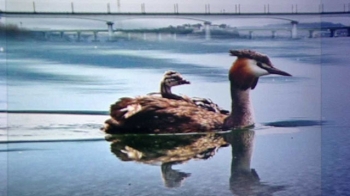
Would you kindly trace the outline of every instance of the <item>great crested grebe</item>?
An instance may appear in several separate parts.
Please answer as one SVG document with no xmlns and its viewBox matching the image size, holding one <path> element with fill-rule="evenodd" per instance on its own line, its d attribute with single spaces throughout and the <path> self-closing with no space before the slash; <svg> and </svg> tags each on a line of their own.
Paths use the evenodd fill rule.
<svg viewBox="0 0 350 196">
<path fill-rule="evenodd" d="M 162 97 L 170 99 L 183 100 L 191 102 L 195 104 L 199 107 L 201 107 L 210 111 L 211 111 L 224 114 L 229 114 L 229 111 L 221 108 L 211 100 L 206 98 L 192 97 L 191 98 L 187 96 L 183 95 L 177 95 L 172 93 L 171 89 L 172 87 L 181 85 L 186 84 L 190 84 L 189 80 L 184 79 L 180 73 L 175 71 L 169 71 L 165 72 L 160 84 L 160 93 Z M 154 95 L 159 93 L 151 93 L 148 95 Z"/>
<path fill-rule="evenodd" d="M 175 99 L 180 100 L 187 99 L 187 97 L 177 95 L 172 93 L 171 90 L 172 87 L 185 84 L 190 84 L 190 82 L 182 77 L 180 73 L 173 71 L 167 71 L 168 72 L 165 72 L 162 81 L 161 79 L 160 90 L 161 96 L 164 98 Z"/>
<path fill-rule="evenodd" d="M 254 89 L 260 76 L 272 74 L 287 76 L 291 75 L 274 67 L 267 56 L 251 50 L 230 50 L 231 56 L 237 56 L 237 60 L 234 62 L 229 71 L 229 77 L 231 88 L 232 112 L 228 115 L 207 110 L 198 106 L 192 102 L 180 99 L 175 99 L 153 96 L 141 96 L 134 98 L 122 98 L 110 107 L 110 113 L 111 119 L 107 120 L 104 132 L 114 134 L 121 133 L 178 133 L 211 131 L 223 129 L 240 128 L 254 125 L 254 116 L 249 94 L 251 89 Z"/>
<path fill-rule="evenodd" d="M 188 100 L 189 98 L 185 96 L 180 96 L 172 93 L 171 89 L 172 87 L 186 84 L 190 84 L 190 82 L 182 77 L 180 73 L 173 71 L 169 71 L 165 72 L 163 77 L 160 83 L 160 92 L 149 93 L 148 95 L 161 95 L 161 97 L 166 98 L 180 100 Z"/>
</svg>

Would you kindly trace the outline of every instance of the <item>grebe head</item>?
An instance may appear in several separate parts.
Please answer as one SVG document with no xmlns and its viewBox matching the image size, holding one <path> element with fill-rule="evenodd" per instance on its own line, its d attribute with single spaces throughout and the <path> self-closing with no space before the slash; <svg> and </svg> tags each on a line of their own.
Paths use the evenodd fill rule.
<svg viewBox="0 0 350 196">
<path fill-rule="evenodd" d="M 229 72 L 229 78 L 233 86 L 241 90 L 254 89 L 257 84 L 259 77 L 265 75 L 274 74 L 286 76 L 292 76 L 288 73 L 280 70 L 274 67 L 267 55 L 262 54 L 251 50 L 231 50 L 230 52 L 231 56 L 237 56 L 237 60 L 233 64 Z"/>
<path fill-rule="evenodd" d="M 186 84 L 190 84 L 190 82 L 184 79 L 178 72 L 172 71 L 168 71 L 166 72 L 165 72 L 164 76 L 161 82 L 160 89 L 161 94 L 163 98 L 178 99 L 184 99 L 180 96 L 176 95 L 171 92 L 171 87 Z"/>
<path fill-rule="evenodd" d="M 163 82 L 165 86 L 170 87 L 186 84 L 190 84 L 190 82 L 182 77 L 180 73 L 173 71 L 166 71 L 162 80 L 162 84 Z"/>
</svg>

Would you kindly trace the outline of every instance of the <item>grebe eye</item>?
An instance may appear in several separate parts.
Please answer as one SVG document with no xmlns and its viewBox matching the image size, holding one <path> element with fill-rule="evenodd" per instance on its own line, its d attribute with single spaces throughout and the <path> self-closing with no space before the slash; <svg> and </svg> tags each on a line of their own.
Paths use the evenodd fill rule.
<svg viewBox="0 0 350 196">
<path fill-rule="evenodd" d="M 171 85 L 171 79 L 166 79 L 165 82 L 167 85 Z"/>
</svg>

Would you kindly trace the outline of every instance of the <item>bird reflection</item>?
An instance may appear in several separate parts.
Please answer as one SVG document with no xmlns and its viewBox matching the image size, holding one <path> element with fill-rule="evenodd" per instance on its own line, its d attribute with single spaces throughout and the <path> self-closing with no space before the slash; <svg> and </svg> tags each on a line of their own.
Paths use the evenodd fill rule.
<svg viewBox="0 0 350 196">
<path fill-rule="evenodd" d="M 111 144 L 111 150 L 121 161 L 132 161 L 154 165 L 161 164 L 161 169 L 162 177 L 165 187 L 172 188 L 180 187 L 184 179 L 185 179 L 192 174 L 173 169 L 171 166 L 184 163 L 192 159 L 196 160 L 205 160 L 215 155 L 220 148 L 228 146 L 228 144 L 224 139 L 220 133 L 208 133 L 206 134 L 174 135 L 113 135 L 106 140 L 113 142 Z"/>
<path fill-rule="evenodd" d="M 163 163 L 161 166 L 162 178 L 165 186 L 169 188 L 175 188 L 180 187 L 183 180 L 191 175 L 190 173 L 182 172 L 181 171 L 172 169 L 172 165 L 176 164 L 174 163 Z"/>
<path fill-rule="evenodd" d="M 262 195 L 266 196 L 269 195 L 273 195 L 274 193 L 285 189 L 285 186 L 271 185 L 265 184 L 261 182 L 257 172 L 255 169 L 251 168 L 251 160 L 253 151 L 254 143 L 255 132 L 251 130 L 242 130 L 238 131 L 234 131 L 229 134 L 225 137 L 226 141 L 231 144 L 232 150 L 231 172 L 230 181 L 229 179 L 231 192 L 235 195 L 244 196 L 249 196 Z"/>
<path fill-rule="evenodd" d="M 165 187 L 172 188 L 180 187 L 184 180 L 192 175 L 189 173 L 173 169 L 172 166 L 178 164 L 182 164 L 190 160 L 205 160 L 214 156 L 219 149 L 231 145 L 232 150 L 231 173 L 229 181 L 229 185 L 231 192 L 235 195 L 249 196 L 252 195 L 273 195 L 274 193 L 285 189 L 285 186 L 271 185 L 261 182 L 257 171 L 251 167 L 251 160 L 253 152 L 255 132 L 252 130 L 232 130 L 234 131 L 223 133 L 189 134 L 177 135 L 111 135 L 107 140 L 111 142 L 111 150 L 121 161 L 131 161 L 153 165 L 161 165 L 161 174 Z"/>
</svg>

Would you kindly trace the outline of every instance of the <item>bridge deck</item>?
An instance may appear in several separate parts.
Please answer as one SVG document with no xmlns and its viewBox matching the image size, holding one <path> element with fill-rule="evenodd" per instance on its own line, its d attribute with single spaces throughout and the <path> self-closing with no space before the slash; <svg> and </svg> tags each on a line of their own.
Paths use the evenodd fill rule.
<svg viewBox="0 0 350 196">
<path fill-rule="evenodd" d="M 248 16 L 266 16 L 297 15 L 350 15 L 350 11 L 324 12 L 258 12 L 254 13 L 248 12 L 229 12 L 221 13 L 223 12 L 215 13 L 196 13 L 182 12 L 178 13 L 170 12 L 143 12 L 145 13 L 139 12 L 28 12 L 6 11 L 0 11 L 0 15 L 7 15 L 11 16 L 20 15 L 55 15 L 59 16 L 66 15 L 73 15 L 78 16 L 76 15 L 89 16 L 104 15 L 127 16 L 145 16 L 143 15 L 150 16 L 209 16 L 207 15 L 214 16 L 231 16 L 229 15 L 235 16 L 239 15 Z"/>
</svg>

